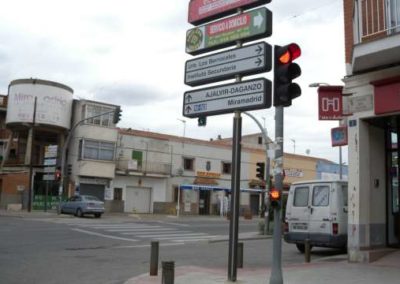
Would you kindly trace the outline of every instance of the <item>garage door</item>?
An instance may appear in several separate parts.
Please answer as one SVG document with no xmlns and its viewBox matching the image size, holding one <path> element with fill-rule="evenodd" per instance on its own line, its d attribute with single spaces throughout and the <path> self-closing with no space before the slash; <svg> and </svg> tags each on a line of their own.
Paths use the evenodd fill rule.
<svg viewBox="0 0 400 284">
<path fill-rule="evenodd" d="M 80 188 L 79 191 L 81 195 L 90 195 L 95 196 L 101 200 L 104 201 L 104 191 L 105 187 L 104 185 L 92 184 L 80 184 Z"/>
<path fill-rule="evenodd" d="M 126 191 L 125 206 L 125 212 L 146 213 L 150 213 L 151 195 L 151 188 L 127 187 Z"/>
</svg>

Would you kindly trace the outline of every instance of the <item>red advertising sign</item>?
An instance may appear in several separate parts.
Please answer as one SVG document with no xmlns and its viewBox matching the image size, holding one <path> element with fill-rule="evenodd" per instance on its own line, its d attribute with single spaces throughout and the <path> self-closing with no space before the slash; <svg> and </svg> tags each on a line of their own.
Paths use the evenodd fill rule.
<svg viewBox="0 0 400 284">
<path fill-rule="evenodd" d="M 338 146 L 343 146 L 348 145 L 348 142 L 347 127 L 345 126 L 341 127 L 333 128 L 331 130 L 331 137 L 332 145 L 333 147 Z"/>
<path fill-rule="evenodd" d="M 338 120 L 342 119 L 343 115 L 342 98 L 342 86 L 322 86 L 318 88 L 319 116 L 319 120 Z"/>
<path fill-rule="evenodd" d="M 191 0 L 189 3 L 189 7 L 188 22 L 194 25 L 201 24 L 211 20 L 231 14 L 235 13 L 237 8 L 241 8 L 246 9 L 269 3 L 272 0 Z"/>
<path fill-rule="evenodd" d="M 382 114 L 400 111 L 400 77 L 389 80 L 383 80 L 379 82 L 373 82 L 375 91 L 374 96 L 375 114 Z"/>
</svg>

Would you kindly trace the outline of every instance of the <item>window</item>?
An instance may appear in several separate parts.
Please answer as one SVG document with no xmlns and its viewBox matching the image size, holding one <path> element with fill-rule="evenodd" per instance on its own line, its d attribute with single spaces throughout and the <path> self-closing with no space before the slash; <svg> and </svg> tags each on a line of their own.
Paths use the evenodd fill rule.
<svg viewBox="0 0 400 284">
<path fill-rule="evenodd" d="M 119 201 L 123 200 L 122 199 L 122 188 L 114 188 L 114 200 Z"/>
<path fill-rule="evenodd" d="M 80 151 L 79 155 L 80 159 L 87 159 L 98 160 L 113 161 L 114 159 L 115 143 L 111 142 L 107 142 L 91 140 L 90 140 L 85 139 L 80 141 L 80 143 L 79 147 Z"/>
<path fill-rule="evenodd" d="M 137 161 L 137 165 L 140 167 L 142 166 L 143 156 L 143 152 L 139 151 L 137 151 L 133 150 L 132 153 L 132 160 L 136 160 Z"/>
<path fill-rule="evenodd" d="M 294 196 L 294 200 L 293 205 L 296 207 L 305 207 L 308 205 L 309 193 L 309 188 L 307 187 L 296 187 L 295 190 Z"/>
<path fill-rule="evenodd" d="M 329 204 L 329 197 L 330 187 L 326 185 L 323 185 L 319 186 L 314 186 L 313 192 L 312 203 L 313 206 L 328 206 Z"/>
<path fill-rule="evenodd" d="M 225 174 L 231 174 L 231 163 L 223 162 L 222 163 L 222 173 Z"/>
<path fill-rule="evenodd" d="M 112 112 L 115 108 L 96 105 L 84 105 L 85 113 L 84 117 L 87 118 L 102 114 L 103 113 L 110 112 L 110 113 L 100 116 L 86 120 L 86 123 L 96 125 L 108 127 L 112 126 L 113 117 L 114 113 Z"/>
<path fill-rule="evenodd" d="M 183 164 L 184 168 L 184 170 L 186 170 L 193 171 L 194 169 L 194 159 L 192 158 L 184 158 Z"/>
<path fill-rule="evenodd" d="M 262 145 L 263 139 L 260 135 L 258 138 L 258 144 L 261 145 Z"/>
</svg>

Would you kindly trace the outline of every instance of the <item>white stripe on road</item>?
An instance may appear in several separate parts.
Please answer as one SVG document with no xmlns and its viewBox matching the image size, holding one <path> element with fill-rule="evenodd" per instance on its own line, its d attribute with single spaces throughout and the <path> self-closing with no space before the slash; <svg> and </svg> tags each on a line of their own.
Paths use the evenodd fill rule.
<svg viewBox="0 0 400 284">
<path fill-rule="evenodd" d="M 125 225 L 102 225 L 94 224 L 90 225 L 82 224 L 78 226 L 87 227 L 88 227 L 96 229 L 109 229 L 128 228 L 133 228 L 131 229 L 138 228 L 159 228 L 162 226 L 144 225 L 133 225 L 129 224 Z"/>
<path fill-rule="evenodd" d="M 157 223 L 166 224 L 178 226 L 180 226 L 187 227 L 191 225 L 186 224 L 175 223 L 173 222 L 157 221 L 159 222 Z"/>
<path fill-rule="evenodd" d="M 152 234 L 149 236 L 157 236 L 157 233 L 159 233 L 159 235 L 165 235 L 171 233 L 177 233 L 175 234 L 179 235 L 179 233 L 191 233 L 191 231 L 182 231 L 172 230 L 169 230 L 165 231 L 159 231 L 161 232 L 156 231 L 152 231 L 134 232 L 125 232 L 120 234 L 127 235 L 145 235 Z"/>
<path fill-rule="evenodd" d="M 135 242 L 139 241 L 135 239 L 134 239 L 118 237 L 117 236 L 107 235 L 99 233 L 84 230 L 80 229 L 74 228 L 70 230 L 76 231 L 87 234 L 107 238 L 121 240 Z"/>
<path fill-rule="evenodd" d="M 120 246 L 114 247 L 112 248 L 118 249 L 135 248 L 147 248 L 152 246 L 147 244 L 146 244 L 144 245 L 140 245 L 124 246 Z M 183 241 L 182 243 L 160 243 L 159 245 L 160 247 L 164 247 L 175 246 L 184 245 Z"/>
<path fill-rule="evenodd" d="M 136 232 L 147 231 L 160 231 L 173 230 L 177 230 L 174 228 L 153 228 L 149 227 L 151 228 L 128 228 L 122 229 L 124 228 L 114 229 L 106 229 L 106 231 L 111 232 L 131 232 L 138 231 Z"/>
<path fill-rule="evenodd" d="M 137 237 L 144 238 L 152 238 L 161 239 L 168 238 L 179 237 L 181 238 L 187 236 L 195 236 L 200 237 L 207 236 L 207 234 L 201 233 L 195 233 L 183 234 L 177 233 L 179 234 L 164 234 L 159 236 L 151 235 L 141 235 Z"/>
</svg>

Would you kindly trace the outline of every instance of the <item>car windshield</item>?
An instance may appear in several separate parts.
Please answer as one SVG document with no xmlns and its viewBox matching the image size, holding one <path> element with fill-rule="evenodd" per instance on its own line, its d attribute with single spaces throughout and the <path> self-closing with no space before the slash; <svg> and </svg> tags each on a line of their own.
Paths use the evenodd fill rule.
<svg viewBox="0 0 400 284">
<path fill-rule="evenodd" d="M 93 196 L 84 196 L 84 199 L 88 201 L 99 201 L 99 199 L 97 197 Z"/>
</svg>

